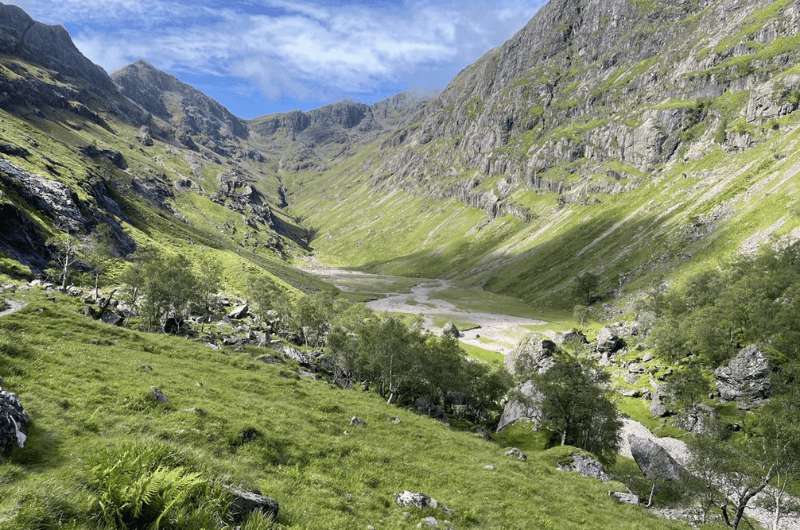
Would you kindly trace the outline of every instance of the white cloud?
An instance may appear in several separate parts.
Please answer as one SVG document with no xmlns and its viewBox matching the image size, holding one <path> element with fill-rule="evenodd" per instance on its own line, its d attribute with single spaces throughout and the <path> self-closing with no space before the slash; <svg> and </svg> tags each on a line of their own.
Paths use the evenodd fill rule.
<svg viewBox="0 0 800 530">
<path fill-rule="evenodd" d="M 50 22 L 65 22 L 74 30 L 76 43 L 87 56 L 112 71 L 141 57 L 171 71 L 237 77 L 257 84 L 267 96 L 277 98 L 289 95 L 298 98 L 317 96 L 320 91 L 353 94 L 367 93 L 387 83 L 421 84 L 415 76 L 439 67 L 449 71 L 464 66 L 509 37 L 531 17 L 542 0 L 497 0 L 488 4 L 483 0 L 403 0 L 393 4 L 357 0 L 327 4 L 320 1 L 260 0 L 221 1 L 217 0 L 24 0 L 19 4 L 34 16 Z"/>
</svg>

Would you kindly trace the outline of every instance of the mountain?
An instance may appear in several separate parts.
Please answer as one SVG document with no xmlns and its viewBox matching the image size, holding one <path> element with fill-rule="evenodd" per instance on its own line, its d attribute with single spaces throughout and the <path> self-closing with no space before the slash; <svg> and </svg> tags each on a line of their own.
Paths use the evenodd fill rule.
<svg viewBox="0 0 800 530">
<path fill-rule="evenodd" d="M 426 100 L 409 92 L 397 95 L 373 105 L 344 101 L 307 112 L 298 111 L 267 116 L 252 121 L 249 125 L 266 151 L 279 158 L 278 170 L 296 171 L 308 169 L 324 169 L 333 160 L 353 153 L 354 148 L 375 140 L 381 135 L 408 123 Z"/>
<path fill-rule="evenodd" d="M 633 295 L 642 288 L 678 279 L 690 269 L 751 251 L 766 242 L 800 238 L 797 165 L 800 74 L 795 66 L 800 58 L 800 4 L 796 1 L 726 0 L 669 2 L 552 0 L 517 35 L 464 70 L 407 125 L 328 172 L 295 177 L 294 211 L 319 231 L 318 251 L 340 262 L 395 274 L 445 275 L 546 306 L 572 307 L 569 291 L 575 276 L 587 272 L 598 274 L 608 295 Z"/>
<path fill-rule="evenodd" d="M 232 267 L 257 266 L 278 281 L 316 289 L 323 284 L 286 265 L 289 255 L 304 254 L 309 232 L 279 208 L 283 201 L 281 182 L 247 142 L 249 127 L 217 102 L 149 65 L 137 63 L 116 74 L 114 79 L 82 55 L 63 28 L 36 23 L 18 7 L 0 4 L 0 152 L 4 156 L 0 163 L 0 253 L 39 275 L 48 267 L 57 252 L 50 240 L 65 233 L 88 241 L 110 232 L 110 253 L 127 258 L 138 248 L 155 244 L 175 247 L 203 240 L 208 252 L 226 254 Z"/>
<path fill-rule="evenodd" d="M 236 117 L 220 104 L 199 91 L 143 61 L 139 61 L 114 73 L 112 78 L 119 88 L 121 93 L 137 103 L 154 117 L 166 122 L 174 128 L 173 136 L 189 147 L 193 146 L 195 141 L 223 154 L 230 154 L 239 141 L 248 137 L 248 127 L 244 122 Z"/>
</svg>

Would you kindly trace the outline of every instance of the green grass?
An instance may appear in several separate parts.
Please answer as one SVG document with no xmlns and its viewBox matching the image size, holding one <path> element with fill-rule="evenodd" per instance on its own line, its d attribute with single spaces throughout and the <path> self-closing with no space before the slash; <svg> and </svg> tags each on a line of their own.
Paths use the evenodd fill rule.
<svg viewBox="0 0 800 530">
<path fill-rule="evenodd" d="M 495 366 L 503 366 L 504 355 L 498 352 L 486 349 L 462 342 L 459 343 L 461 347 L 470 357 Z"/>
<path fill-rule="evenodd" d="M 0 321 L 3 336 L 16 347 L 0 349 L 3 386 L 17 391 L 34 421 L 28 446 L 0 464 L 0 528 L 26 530 L 41 522 L 26 519 L 23 526 L 14 522 L 22 500 L 37 497 L 43 514 L 73 514 L 77 528 L 91 528 L 86 500 L 92 496 L 85 477 L 97 454 L 134 443 L 161 444 L 204 462 L 205 472 L 221 480 L 260 489 L 281 502 L 280 527 L 307 528 L 413 528 L 425 514 L 396 507 L 392 496 L 404 488 L 429 493 L 455 511 L 449 518 L 457 528 L 678 528 L 682 526 L 651 518 L 640 508 L 617 505 L 608 498 L 608 485 L 575 476 L 567 478 L 534 455 L 526 464 L 503 457 L 503 444 L 490 443 L 415 414 L 389 406 L 372 394 L 338 389 L 325 383 L 300 378 L 292 365 L 266 365 L 253 360 L 260 352 L 215 352 L 190 341 L 109 327 L 79 316 L 79 302 L 58 298 L 52 303 L 34 291 L 28 309 Z M 151 387 L 159 387 L 170 399 L 169 405 L 155 406 L 145 398 Z M 349 418 L 356 415 L 368 421 L 365 427 L 350 427 Z M 507 436 L 505 442 L 531 447 Z M 494 472 L 483 469 L 486 463 L 498 466 Z M 257 433 L 242 439 L 244 431 Z"/>
</svg>

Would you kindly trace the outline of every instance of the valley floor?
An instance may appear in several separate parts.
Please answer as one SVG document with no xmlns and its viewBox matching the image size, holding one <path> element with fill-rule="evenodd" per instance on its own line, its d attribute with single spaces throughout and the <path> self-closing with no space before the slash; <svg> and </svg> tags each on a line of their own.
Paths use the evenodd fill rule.
<svg viewBox="0 0 800 530">
<path fill-rule="evenodd" d="M 536 312 L 516 299 L 501 296 L 476 288 L 464 289 L 445 279 L 420 279 L 374 274 L 358 271 L 325 267 L 315 264 L 304 268 L 305 272 L 310 272 L 335 285 L 346 293 L 364 298 L 369 309 L 381 313 L 421 316 L 424 327 L 435 333 L 441 333 L 446 324 L 452 321 L 462 333 L 461 343 L 502 355 L 508 355 L 526 334 L 547 325 L 546 321 L 532 317 Z"/>
</svg>

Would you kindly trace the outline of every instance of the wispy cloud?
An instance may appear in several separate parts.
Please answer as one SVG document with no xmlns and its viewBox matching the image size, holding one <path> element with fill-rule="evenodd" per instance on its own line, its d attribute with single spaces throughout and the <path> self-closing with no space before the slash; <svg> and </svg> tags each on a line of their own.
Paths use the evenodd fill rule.
<svg viewBox="0 0 800 530">
<path fill-rule="evenodd" d="M 449 75 L 509 37 L 531 17 L 543 0 L 454 0 L 424 1 L 420 0 L 380 1 L 355 0 L 342 2 L 273 0 L 22 0 L 18 3 L 35 17 L 50 22 L 67 24 L 73 31 L 76 43 L 87 56 L 112 71 L 141 57 L 173 72 L 238 78 L 257 85 L 268 97 L 318 98 L 320 93 L 367 94 L 386 84 L 417 86 L 442 84 L 446 80 L 429 74 L 439 67 Z"/>
</svg>

